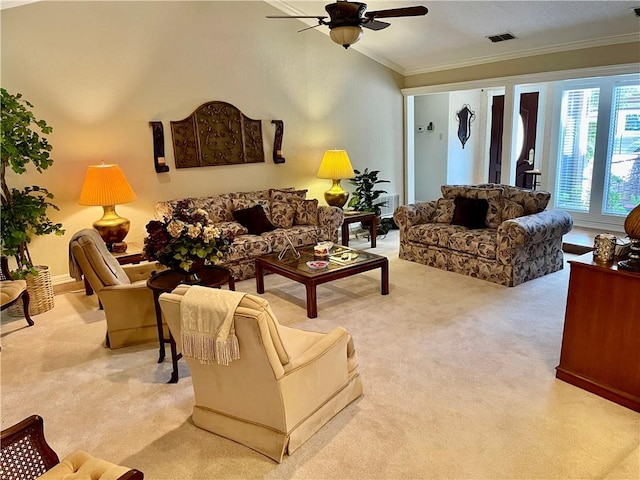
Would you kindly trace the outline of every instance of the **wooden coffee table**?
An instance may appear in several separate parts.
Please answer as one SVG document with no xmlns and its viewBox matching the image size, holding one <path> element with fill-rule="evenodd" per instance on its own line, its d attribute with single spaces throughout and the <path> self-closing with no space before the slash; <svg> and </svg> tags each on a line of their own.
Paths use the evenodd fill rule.
<svg viewBox="0 0 640 480">
<path fill-rule="evenodd" d="M 312 318 L 317 318 L 317 300 L 316 289 L 318 285 L 378 268 L 381 268 L 381 294 L 386 296 L 389 292 L 389 280 L 388 259 L 383 256 L 342 246 L 334 246 L 329 257 L 329 264 L 325 269 L 317 270 L 309 267 L 306 262 L 314 260 L 313 246 L 298 249 L 301 258 L 296 259 L 289 253 L 280 261 L 277 254 L 272 254 L 256 258 L 255 264 L 255 273 L 257 293 L 264 294 L 264 271 L 268 270 L 305 285 L 306 289 L 307 317 Z M 342 253 L 347 253 L 352 256 L 357 255 L 354 259 L 346 260 L 341 260 Z"/>
</svg>

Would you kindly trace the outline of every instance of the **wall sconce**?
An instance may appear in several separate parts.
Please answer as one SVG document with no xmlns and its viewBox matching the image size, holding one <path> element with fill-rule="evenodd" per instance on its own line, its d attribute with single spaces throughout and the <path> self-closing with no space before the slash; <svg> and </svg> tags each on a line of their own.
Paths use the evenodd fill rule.
<svg viewBox="0 0 640 480">
<path fill-rule="evenodd" d="M 335 206 L 341 208 L 345 205 L 349 196 L 349 192 L 345 191 L 340 184 L 340 179 L 347 179 L 356 177 L 346 150 L 327 150 L 324 155 L 317 174 L 317 178 L 331 179 L 333 183 L 332 187 L 324 193 L 324 198 L 328 205 Z"/>
<path fill-rule="evenodd" d="M 118 165 L 101 163 L 101 165 L 92 165 L 88 167 L 78 202 L 80 205 L 95 206 L 103 206 L 103 217 L 93 223 L 93 227 L 97 230 L 109 249 L 117 252 L 126 251 L 126 245 L 123 241 L 130 229 L 130 221 L 118 215 L 115 210 L 115 205 L 132 202 L 137 198 L 126 178 Z"/>
</svg>

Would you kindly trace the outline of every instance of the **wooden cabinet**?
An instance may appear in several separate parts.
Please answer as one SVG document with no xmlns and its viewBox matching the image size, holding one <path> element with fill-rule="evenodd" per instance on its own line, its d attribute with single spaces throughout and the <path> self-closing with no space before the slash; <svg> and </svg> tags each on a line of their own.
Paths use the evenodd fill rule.
<svg viewBox="0 0 640 480">
<path fill-rule="evenodd" d="M 571 268 L 560 363 L 556 369 L 557 378 L 636 411 L 640 412 L 640 274 L 618 269 L 616 263 L 604 265 L 593 262 L 592 254 L 588 253 L 568 262 Z"/>
</svg>

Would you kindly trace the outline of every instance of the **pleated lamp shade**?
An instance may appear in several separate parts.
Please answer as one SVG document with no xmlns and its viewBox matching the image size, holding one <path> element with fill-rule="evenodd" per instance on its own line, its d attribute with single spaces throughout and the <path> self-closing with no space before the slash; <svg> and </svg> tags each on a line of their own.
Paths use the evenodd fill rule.
<svg viewBox="0 0 640 480">
<path fill-rule="evenodd" d="M 137 198 L 129 183 L 118 165 L 112 164 L 101 164 L 88 167 L 79 199 L 79 205 L 103 206 L 103 217 L 92 224 L 98 231 L 110 250 L 119 251 L 126 251 L 126 245 L 123 241 L 130 229 L 130 221 L 118 215 L 115 210 L 115 205 L 132 202 Z"/>
</svg>

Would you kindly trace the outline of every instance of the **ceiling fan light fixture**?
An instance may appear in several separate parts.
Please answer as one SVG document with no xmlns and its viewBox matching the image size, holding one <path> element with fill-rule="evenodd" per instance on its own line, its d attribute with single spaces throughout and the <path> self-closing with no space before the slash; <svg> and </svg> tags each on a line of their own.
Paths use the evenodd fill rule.
<svg viewBox="0 0 640 480">
<path fill-rule="evenodd" d="M 331 39 L 336 43 L 343 46 L 346 49 L 351 45 L 359 41 L 362 35 L 362 28 L 359 26 L 339 26 L 331 29 L 330 34 Z"/>
</svg>

